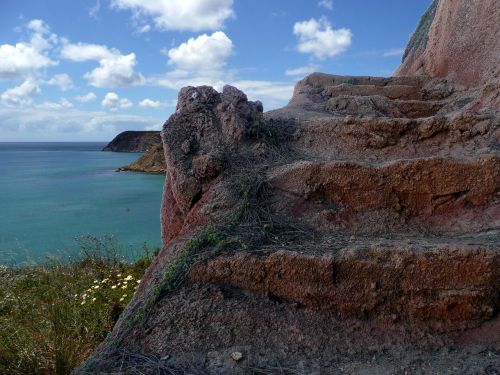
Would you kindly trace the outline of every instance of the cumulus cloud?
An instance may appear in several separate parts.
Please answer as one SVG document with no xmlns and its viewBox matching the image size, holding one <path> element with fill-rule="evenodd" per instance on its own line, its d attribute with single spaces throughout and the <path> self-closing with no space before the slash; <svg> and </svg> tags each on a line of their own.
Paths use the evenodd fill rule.
<svg viewBox="0 0 500 375">
<path fill-rule="evenodd" d="M 61 56 L 65 59 L 77 62 L 90 61 L 94 60 L 99 62 L 99 67 L 85 74 L 84 76 L 92 86 L 109 88 L 136 85 L 144 82 L 144 77 L 139 73 L 135 72 L 134 68 L 137 63 L 135 54 L 122 55 L 118 49 L 110 49 L 106 46 L 102 45 L 81 43 L 71 44 L 66 41 L 61 51 Z"/>
<path fill-rule="evenodd" d="M 155 101 L 148 98 L 147 98 L 143 100 L 139 103 L 139 105 L 140 107 L 157 109 L 161 107 L 162 105 L 163 104 L 159 101 Z"/>
<path fill-rule="evenodd" d="M 136 64 L 136 57 L 134 53 L 127 55 L 122 55 L 114 57 L 111 59 L 106 59 L 100 60 L 100 66 L 92 71 L 85 74 L 84 76 L 92 86 L 99 87 L 117 87 L 128 86 L 142 83 L 144 81 L 144 77 L 140 74 L 134 71 L 134 67 Z"/>
<path fill-rule="evenodd" d="M 81 43 L 72 44 L 65 40 L 63 47 L 61 51 L 61 57 L 65 59 L 77 62 L 82 62 L 87 61 L 94 60 L 98 61 L 104 59 L 111 59 L 115 55 L 120 55 L 119 51 L 115 50 L 111 50 L 107 47 L 102 45 L 95 44 Z"/>
<path fill-rule="evenodd" d="M 52 85 L 57 86 L 63 91 L 65 91 L 69 90 L 73 88 L 73 83 L 71 79 L 68 74 L 55 74 L 51 79 L 46 82 L 48 85 Z"/>
<path fill-rule="evenodd" d="M 168 50 L 169 64 L 174 66 L 178 69 L 183 70 L 215 70 L 219 69 L 224 65 L 227 58 L 231 55 L 233 46 L 232 42 L 224 32 L 218 31 L 209 36 L 206 34 L 201 35 L 196 38 L 191 38 L 186 42 L 177 47 Z"/>
<path fill-rule="evenodd" d="M 232 70 L 225 68 L 227 58 L 231 55 L 233 46 L 232 42 L 225 33 L 218 31 L 209 36 L 205 34 L 199 36 L 195 38 L 191 38 L 187 41 L 165 52 L 169 58 L 168 63 L 174 68 L 163 75 L 152 76 L 147 79 L 149 84 L 176 90 L 189 85 L 195 86 L 206 85 L 212 86 L 217 89 L 221 89 L 225 83 L 234 79 L 234 73 Z"/>
<path fill-rule="evenodd" d="M 0 98 L 3 104 L 7 106 L 13 107 L 24 106 L 30 105 L 33 101 L 32 97 L 36 94 L 40 93 L 39 83 L 30 78 L 29 78 L 20 85 L 16 87 L 7 90 L 1 94 Z"/>
<path fill-rule="evenodd" d="M 309 65 L 305 66 L 292 69 L 288 69 L 285 71 L 285 75 L 290 76 L 301 76 L 315 72 L 318 68 L 318 66 L 316 65 Z"/>
<path fill-rule="evenodd" d="M 187 30 L 191 31 L 214 30 L 222 28 L 225 21 L 234 16 L 233 7 L 233 0 L 131 0 L 112 0 L 112 5 L 118 9 L 126 9 L 132 11 L 135 19 L 141 18 L 151 18 L 155 26 L 161 30 Z"/>
<path fill-rule="evenodd" d="M 57 36 L 50 33 L 49 27 L 41 20 L 32 20 L 25 26 L 31 34 L 29 41 L 16 43 L 15 45 L 7 44 L 0 45 L 0 79 L 13 80 L 20 79 L 24 79 L 35 76 L 40 69 L 46 68 L 57 64 L 57 62 L 52 60 L 48 54 L 48 50 L 53 44 L 57 42 Z"/>
<path fill-rule="evenodd" d="M 80 102 L 85 103 L 93 101 L 98 97 L 92 92 L 90 92 L 84 95 L 78 96 L 75 99 Z"/>
<path fill-rule="evenodd" d="M 129 108 L 133 106 L 133 103 L 129 100 L 125 98 L 120 98 L 117 94 L 113 92 L 108 92 L 105 96 L 102 102 L 101 103 L 103 107 L 108 109 L 111 111 L 116 111 L 119 109 L 125 109 Z"/>
<path fill-rule="evenodd" d="M 342 53 L 351 45 L 352 39 L 352 32 L 348 29 L 344 28 L 338 29 L 333 29 L 330 23 L 324 18 L 317 20 L 313 18 L 309 20 L 295 23 L 293 30 L 298 39 L 298 43 L 297 47 L 299 52 L 307 54 L 312 54 L 315 58 L 322 59 L 329 57 L 333 57 Z"/>
<path fill-rule="evenodd" d="M 333 10 L 333 1 L 331 0 L 321 0 L 318 2 L 318 6 L 329 10 Z"/>
</svg>

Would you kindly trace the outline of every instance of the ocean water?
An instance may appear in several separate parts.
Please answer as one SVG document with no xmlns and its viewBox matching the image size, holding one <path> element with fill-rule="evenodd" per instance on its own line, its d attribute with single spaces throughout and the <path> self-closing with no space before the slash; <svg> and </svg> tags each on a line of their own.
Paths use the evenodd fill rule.
<svg viewBox="0 0 500 375">
<path fill-rule="evenodd" d="M 126 255 L 131 256 L 140 252 L 144 244 L 151 248 L 161 245 L 160 220 L 159 216 L 164 176 L 125 172 L 114 172 L 118 167 L 128 164 L 140 156 L 139 154 L 102 152 L 103 143 L 0 143 L 0 264 L 38 262 L 50 255 L 61 255 L 78 249 L 78 243 L 74 238 L 90 234 L 97 237 L 112 236 Z"/>
</svg>

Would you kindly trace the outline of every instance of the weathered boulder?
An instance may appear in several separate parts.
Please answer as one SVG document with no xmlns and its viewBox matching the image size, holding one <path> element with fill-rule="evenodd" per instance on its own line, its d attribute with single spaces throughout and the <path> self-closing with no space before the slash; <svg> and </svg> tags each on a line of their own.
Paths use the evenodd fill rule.
<svg viewBox="0 0 500 375">
<path fill-rule="evenodd" d="M 162 215 L 163 236 L 165 244 L 186 229 L 199 223 L 206 223 L 208 218 L 205 212 L 198 212 L 198 203 L 203 196 L 208 197 L 211 187 L 224 170 L 228 159 L 242 147 L 251 129 L 262 122 L 262 104 L 258 102 L 250 102 L 244 93 L 231 86 L 225 86 L 222 93 L 218 93 L 212 87 L 186 87 L 180 91 L 176 111 L 165 124 L 162 133 L 168 170 L 164 196 Z"/>
</svg>

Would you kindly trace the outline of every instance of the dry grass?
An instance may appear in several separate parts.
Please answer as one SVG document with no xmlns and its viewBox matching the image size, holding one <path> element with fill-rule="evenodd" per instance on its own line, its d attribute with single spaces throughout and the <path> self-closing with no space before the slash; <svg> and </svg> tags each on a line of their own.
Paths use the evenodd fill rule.
<svg viewBox="0 0 500 375">
<path fill-rule="evenodd" d="M 80 369 L 80 374 L 93 374 L 97 373 L 111 375 L 125 374 L 136 375 L 197 375 L 218 374 L 263 375 L 299 375 L 305 372 L 295 365 L 284 365 L 277 360 L 271 360 L 268 364 L 261 363 L 254 358 L 246 358 L 240 363 L 230 363 L 219 358 L 219 362 L 226 362 L 225 366 L 221 367 L 210 363 L 203 354 L 197 353 L 185 353 L 174 356 L 165 356 L 161 357 L 156 355 L 129 351 L 122 349 L 109 353 L 105 358 L 101 357 L 95 362 L 96 367 L 90 367 L 86 369 Z"/>
<path fill-rule="evenodd" d="M 116 245 L 93 237 L 86 237 L 81 242 L 81 256 L 67 259 L 52 259 L 41 265 L 18 267 L 0 267 L 0 374 L 67 374 L 85 359 L 106 336 L 110 332 L 124 307 L 133 295 L 140 279 L 151 260 L 151 255 L 146 252 L 138 261 L 131 263 L 120 257 Z"/>
</svg>

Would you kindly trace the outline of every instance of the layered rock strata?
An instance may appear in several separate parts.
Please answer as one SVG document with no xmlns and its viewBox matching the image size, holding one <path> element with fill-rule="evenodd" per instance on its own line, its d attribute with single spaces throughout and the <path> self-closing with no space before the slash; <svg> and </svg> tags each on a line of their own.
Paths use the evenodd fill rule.
<svg viewBox="0 0 500 375">
<path fill-rule="evenodd" d="M 496 373 L 500 362 L 500 150 L 500 86 L 495 77 L 484 73 L 496 67 L 486 60 L 473 80 L 466 82 L 463 65 L 454 64 L 452 55 L 445 75 L 432 69 L 413 70 L 404 64 L 398 73 L 409 75 L 390 78 L 339 76 L 315 73 L 298 82 L 291 102 L 282 109 L 264 113 L 260 102 L 251 102 L 240 90 L 226 85 L 221 94 L 208 86 L 182 88 L 176 111 L 165 124 L 161 135 L 168 169 L 161 212 L 164 248 L 147 272 L 136 295 L 105 342 L 79 372 L 160 371 L 167 373 L 406 373 L 417 372 Z M 433 4 L 426 22 L 430 25 L 429 41 L 425 46 L 415 43 L 405 59 L 414 59 L 421 53 L 444 56 L 432 42 L 470 21 L 454 16 L 445 22 L 444 17 L 470 8 L 465 1 L 442 0 Z M 472 19 L 485 10 L 480 6 L 470 12 Z M 481 33 L 466 30 L 469 42 Z M 483 54 L 473 52 L 469 59 L 480 59 Z"/>
</svg>

